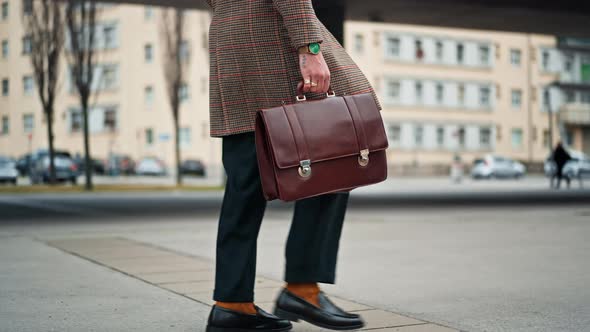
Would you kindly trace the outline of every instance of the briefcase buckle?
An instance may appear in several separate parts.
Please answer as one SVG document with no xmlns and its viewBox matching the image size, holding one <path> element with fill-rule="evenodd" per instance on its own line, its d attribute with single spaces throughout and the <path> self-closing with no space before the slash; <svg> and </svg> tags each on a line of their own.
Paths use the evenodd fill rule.
<svg viewBox="0 0 590 332">
<path fill-rule="evenodd" d="M 358 159 L 358 162 L 360 166 L 367 166 L 369 163 L 369 150 L 367 149 L 365 149 L 360 151 L 360 155 Z"/>
<path fill-rule="evenodd" d="M 310 176 L 311 174 L 311 161 L 309 160 L 303 160 L 301 161 L 300 162 L 300 166 L 298 170 L 300 176 L 304 178 L 306 178 Z"/>
</svg>

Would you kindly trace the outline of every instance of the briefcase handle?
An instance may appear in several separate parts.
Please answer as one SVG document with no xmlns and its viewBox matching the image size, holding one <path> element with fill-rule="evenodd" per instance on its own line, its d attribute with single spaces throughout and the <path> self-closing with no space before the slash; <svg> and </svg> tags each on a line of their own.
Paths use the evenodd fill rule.
<svg viewBox="0 0 590 332">
<path fill-rule="evenodd" d="M 296 97 L 296 101 L 299 102 L 306 101 L 306 97 L 305 95 L 302 91 L 302 86 L 300 85 L 298 85 L 297 90 L 298 95 Z M 326 98 L 335 97 L 336 95 L 330 86 L 328 92 L 326 92 Z"/>
</svg>

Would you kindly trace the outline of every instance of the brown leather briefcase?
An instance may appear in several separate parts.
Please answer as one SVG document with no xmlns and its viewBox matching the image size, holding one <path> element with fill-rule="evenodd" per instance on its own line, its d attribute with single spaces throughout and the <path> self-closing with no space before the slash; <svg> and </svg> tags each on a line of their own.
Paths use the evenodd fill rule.
<svg viewBox="0 0 590 332">
<path fill-rule="evenodd" d="M 386 151 L 388 143 L 381 115 L 371 93 L 353 95 L 337 96 L 330 91 L 324 99 L 309 101 L 299 97 L 296 103 L 258 111 L 256 121 L 256 146 L 258 162 L 264 195 L 267 200 L 279 199 L 286 202 L 333 192 L 346 191 L 359 187 L 384 181 L 387 177 Z"/>
</svg>

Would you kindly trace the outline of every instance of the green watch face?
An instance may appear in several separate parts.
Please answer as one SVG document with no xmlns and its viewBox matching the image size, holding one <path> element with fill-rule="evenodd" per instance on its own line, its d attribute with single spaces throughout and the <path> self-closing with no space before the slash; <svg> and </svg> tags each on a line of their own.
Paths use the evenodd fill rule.
<svg viewBox="0 0 590 332">
<path fill-rule="evenodd" d="M 318 54 L 320 51 L 320 44 L 318 43 L 310 43 L 309 46 L 309 51 L 313 54 Z"/>
</svg>

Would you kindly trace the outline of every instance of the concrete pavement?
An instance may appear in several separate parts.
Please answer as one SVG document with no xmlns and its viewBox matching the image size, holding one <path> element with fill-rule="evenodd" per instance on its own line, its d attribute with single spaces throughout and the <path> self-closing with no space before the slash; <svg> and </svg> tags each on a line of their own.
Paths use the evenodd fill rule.
<svg viewBox="0 0 590 332">
<path fill-rule="evenodd" d="M 589 205 L 545 206 L 530 205 L 460 208 L 450 207 L 350 209 L 343 234 L 336 286 L 324 286 L 327 291 L 351 304 L 362 305 L 385 315 L 371 313 L 367 315 L 373 327 L 389 325 L 392 331 L 415 331 L 423 327 L 444 328 L 421 323 L 394 328 L 396 321 L 388 321 L 392 313 L 465 331 L 590 331 L 590 293 L 587 285 L 590 278 Z M 0 229 L 0 320 L 5 331 L 72 330 L 118 331 L 137 330 L 202 331 L 207 310 L 206 303 L 211 285 L 211 269 L 200 270 L 197 264 L 193 272 L 168 271 L 146 282 L 136 276 L 160 264 L 171 269 L 191 265 L 182 258 L 150 259 L 129 259 L 127 269 L 107 254 L 99 261 L 90 257 L 92 245 L 82 240 L 80 252 L 58 250 L 58 241 L 70 241 L 81 238 L 120 238 L 195 260 L 206 266 L 213 263 L 216 226 L 216 214 L 195 213 L 191 216 L 181 215 L 149 218 L 116 214 L 88 219 L 29 219 L 3 223 Z M 284 241 L 288 232 L 290 211 L 282 209 L 271 209 L 267 213 L 259 239 L 258 273 L 262 279 L 277 282 L 282 276 Z M 263 291 L 259 302 L 268 304 L 274 291 Z M 43 201 L 45 212 L 53 203 L 64 209 L 63 201 Z M 308 331 L 310 326 L 298 325 L 295 331 Z M 189 297 L 183 294 L 200 294 L 198 299 Z M 123 255 L 133 254 L 133 250 L 122 250 Z M 161 283 L 172 285 L 168 291 Z M 210 282 L 196 286 L 199 281 Z"/>
</svg>

